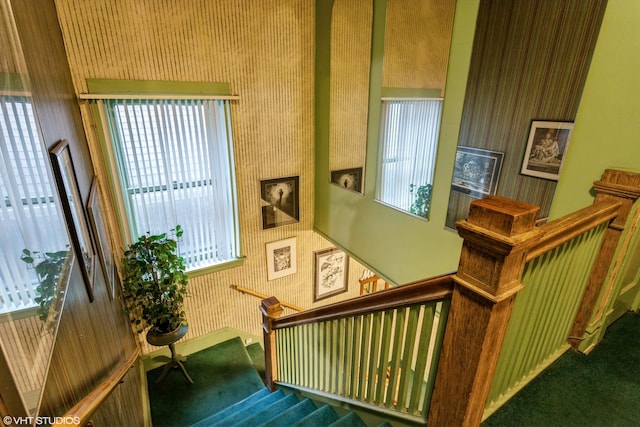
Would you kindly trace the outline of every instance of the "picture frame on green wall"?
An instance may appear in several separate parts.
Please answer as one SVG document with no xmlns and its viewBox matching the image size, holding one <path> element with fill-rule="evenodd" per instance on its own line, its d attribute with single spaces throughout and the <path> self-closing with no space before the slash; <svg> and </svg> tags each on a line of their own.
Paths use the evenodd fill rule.
<svg viewBox="0 0 640 427">
<path fill-rule="evenodd" d="M 522 166 L 521 174 L 541 178 L 558 181 L 566 156 L 573 127 L 573 122 L 549 121 L 532 121 Z"/>
<path fill-rule="evenodd" d="M 361 167 L 354 168 L 337 170 L 331 171 L 331 182 L 339 187 L 359 193 L 362 193 L 362 182 L 363 168 Z"/>
</svg>

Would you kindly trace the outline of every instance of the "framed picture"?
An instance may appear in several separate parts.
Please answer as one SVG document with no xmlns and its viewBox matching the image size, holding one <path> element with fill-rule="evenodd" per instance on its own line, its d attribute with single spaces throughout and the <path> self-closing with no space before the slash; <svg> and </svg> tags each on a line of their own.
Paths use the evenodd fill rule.
<svg viewBox="0 0 640 427">
<path fill-rule="evenodd" d="M 362 192 L 362 176 L 363 170 L 362 166 L 357 168 L 346 169 L 331 171 L 331 182 L 343 188 L 354 191 L 360 193 Z"/>
<path fill-rule="evenodd" d="M 272 280 L 296 273 L 297 269 L 296 248 L 296 241 L 295 237 L 265 244 L 266 246 L 267 268 L 267 276 L 268 280 Z"/>
<path fill-rule="evenodd" d="M 263 229 L 267 229 L 295 223 L 299 222 L 299 176 L 267 180 L 261 181 L 261 201 Z"/>
<path fill-rule="evenodd" d="M 50 157 L 52 162 L 53 170 L 64 213 L 68 226 L 73 246 L 79 262 L 90 301 L 94 300 L 93 283 L 95 257 L 89 229 L 87 223 L 74 168 L 67 140 L 62 140 L 50 150 Z"/>
<path fill-rule="evenodd" d="M 564 161 L 574 123 L 568 122 L 533 121 L 531 127 L 522 166 L 521 173 L 527 175 L 553 180 L 558 180 Z"/>
<path fill-rule="evenodd" d="M 94 177 L 91 188 L 87 206 L 87 210 L 97 249 L 98 254 L 104 275 L 107 288 L 110 299 L 114 299 L 115 285 L 115 265 L 109 236 L 107 231 L 102 212 L 102 208 L 99 195 L 99 184 L 96 176 Z M 96 268 L 96 272 L 99 270 Z"/>
<path fill-rule="evenodd" d="M 459 146 L 457 150 L 456 155 L 452 184 L 452 190 L 464 193 L 475 198 L 482 198 L 490 196 L 496 193 L 497 186 L 503 159 L 503 153 L 488 150 Z"/>
<path fill-rule="evenodd" d="M 348 269 L 348 263 L 349 257 L 345 252 L 337 248 L 329 249 L 315 252 L 314 279 L 314 302 L 347 291 Z"/>
</svg>

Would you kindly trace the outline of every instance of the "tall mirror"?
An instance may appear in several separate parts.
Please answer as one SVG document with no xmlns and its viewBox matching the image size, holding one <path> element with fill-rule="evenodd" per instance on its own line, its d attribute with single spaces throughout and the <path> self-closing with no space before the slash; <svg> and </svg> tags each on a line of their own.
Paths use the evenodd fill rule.
<svg viewBox="0 0 640 427">
<path fill-rule="evenodd" d="M 334 0 L 331 21 L 330 107 L 329 162 L 331 182 L 343 188 L 360 193 L 364 191 L 363 182 L 366 157 L 369 92 L 369 80 L 371 56 L 371 37 L 373 6 L 371 0 Z"/>
<path fill-rule="evenodd" d="M 3 383 L 3 400 L 13 416 L 33 416 L 37 414 L 48 369 L 64 299 L 65 289 L 73 258 L 47 151 L 39 127 L 30 92 L 30 86 L 9 0 L 0 0 L 0 230 L 0 248 L 2 255 L 0 262 L 0 375 Z"/>
<path fill-rule="evenodd" d="M 376 200 L 400 210 L 425 219 L 429 217 L 439 135 L 455 6 L 455 0 L 404 0 L 387 2 L 384 44 L 382 83 L 382 109 L 380 129 L 377 181 L 376 186 Z"/>
</svg>

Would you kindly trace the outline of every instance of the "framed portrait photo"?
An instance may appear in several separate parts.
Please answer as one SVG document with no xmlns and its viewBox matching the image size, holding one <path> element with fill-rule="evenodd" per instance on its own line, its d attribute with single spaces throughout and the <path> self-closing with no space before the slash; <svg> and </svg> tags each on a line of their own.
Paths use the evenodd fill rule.
<svg viewBox="0 0 640 427">
<path fill-rule="evenodd" d="M 97 178 L 94 176 L 87 206 L 87 211 L 93 233 L 102 270 L 104 275 L 109 297 L 113 300 L 115 291 L 115 265 L 110 240 L 104 220 L 102 212 L 102 208 L 99 196 L 99 184 Z M 97 267 L 95 270 L 98 271 Z"/>
<path fill-rule="evenodd" d="M 295 237 L 272 242 L 266 244 L 267 272 L 267 278 L 269 281 L 296 273 L 297 269 L 296 248 L 296 239 Z"/>
<path fill-rule="evenodd" d="M 559 177 L 566 155 L 570 140 L 573 124 L 572 122 L 533 121 L 530 130 L 522 166 L 521 174 L 526 175 L 558 181 Z"/>
<path fill-rule="evenodd" d="M 64 213 L 75 252 L 80 265 L 85 285 L 90 301 L 94 300 L 93 284 L 95 261 L 95 256 L 90 233 L 86 218 L 83 204 L 67 140 L 62 140 L 49 151 L 54 174 Z"/>
<path fill-rule="evenodd" d="M 261 198 L 262 220 L 262 228 L 267 229 L 295 223 L 299 221 L 299 176 L 293 176 L 291 177 L 281 178 L 261 181 Z"/>
<path fill-rule="evenodd" d="M 337 185 L 342 188 L 360 193 L 362 193 L 362 178 L 363 170 L 362 166 L 357 168 L 345 169 L 331 171 L 331 182 Z"/>
<path fill-rule="evenodd" d="M 348 288 L 348 266 L 349 257 L 345 252 L 337 248 L 329 249 L 315 252 L 314 277 L 314 302 L 340 293 L 346 292 Z"/>
<path fill-rule="evenodd" d="M 482 198 L 491 196 L 496 193 L 503 157 L 503 153 L 489 150 L 459 146 L 456 153 L 452 183 L 452 190 L 467 194 L 472 197 L 477 198 Z"/>
</svg>

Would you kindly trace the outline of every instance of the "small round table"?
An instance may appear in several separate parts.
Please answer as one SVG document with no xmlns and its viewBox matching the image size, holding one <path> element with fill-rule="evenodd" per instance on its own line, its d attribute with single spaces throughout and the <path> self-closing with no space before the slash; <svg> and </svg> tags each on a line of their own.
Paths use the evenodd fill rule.
<svg viewBox="0 0 640 427">
<path fill-rule="evenodd" d="M 146 338 L 148 343 L 154 346 L 163 346 L 168 345 L 171 353 L 171 359 L 164 367 L 163 371 L 155 383 L 160 383 L 167 375 L 171 368 L 179 368 L 183 373 L 189 382 L 193 385 L 193 381 L 187 372 L 182 362 L 186 361 L 186 357 L 181 355 L 177 355 L 175 351 L 175 343 L 185 335 L 188 329 L 188 325 L 184 324 L 179 328 L 172 332 L 163 334 L 159 333 L 154 330 L 150 330 L 147 334 Z"/>
</svg>

